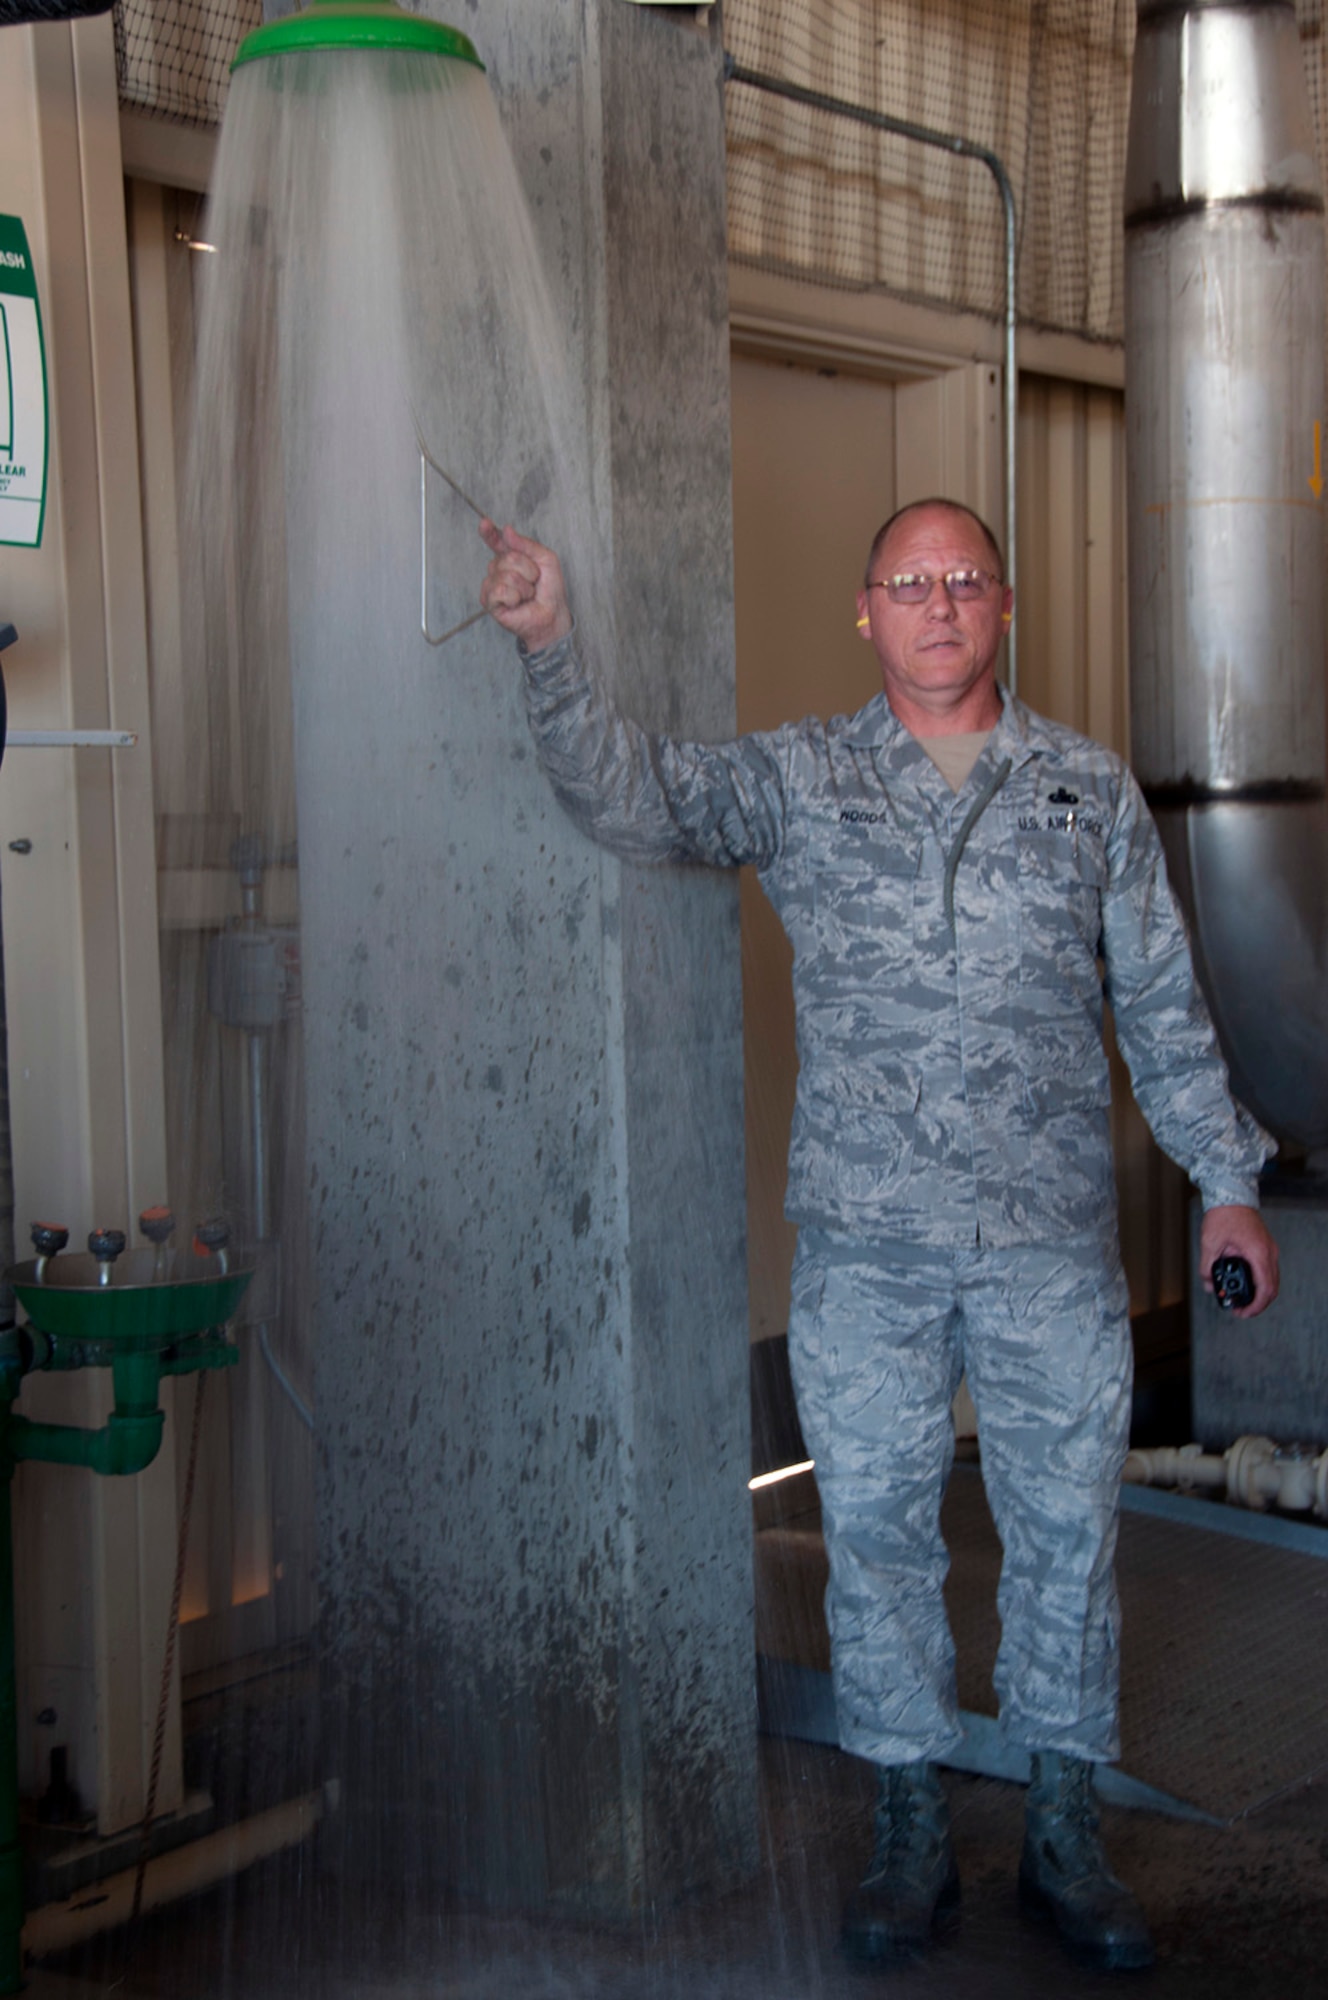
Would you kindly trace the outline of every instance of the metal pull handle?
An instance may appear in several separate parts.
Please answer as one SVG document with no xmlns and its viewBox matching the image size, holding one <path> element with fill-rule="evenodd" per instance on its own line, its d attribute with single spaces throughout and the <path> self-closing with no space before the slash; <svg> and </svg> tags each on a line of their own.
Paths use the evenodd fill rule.
<svg viewBox="0 0 1328 2000">
<path fill-rule="evenodd" d="M 416 434 L 420 457 L 421 604 L 421 632 L 427 643 L 436 649 L 482 619 L 486 614 L 482 607 L 468 617 L 441 634 L 436 635 L 429 629 L 428 608 L 429 563 L 427 516 L 427 492 L 428 472 L 431 468 L 480 520 L 489 518 L 485 512 L 432 456 L 425 445 L 417 423 Z"/>
</svg>

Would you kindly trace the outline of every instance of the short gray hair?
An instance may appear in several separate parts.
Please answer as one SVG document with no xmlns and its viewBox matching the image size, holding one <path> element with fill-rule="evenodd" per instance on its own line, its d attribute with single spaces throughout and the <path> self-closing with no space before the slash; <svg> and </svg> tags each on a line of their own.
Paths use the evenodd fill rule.
<svg viewBox="0 0 1328 2000">
<path fill-rule="evenodd" d="M 900 521 L 914 512 L 931 509 L 943 509 L 966 517 L 980 530 L 988 545 L 995 563 L 995 574 L 998 581 L 1005 582 L 1004 556 L 994 532 L 976 511 L 961 502 L 941 495 L 910 502 L 896 510 L 878 530 L 872 541 L 863 580 L 868 586 L 872 581 L 872 572 L 882 548 L 890 533 Z"/>
</svg>

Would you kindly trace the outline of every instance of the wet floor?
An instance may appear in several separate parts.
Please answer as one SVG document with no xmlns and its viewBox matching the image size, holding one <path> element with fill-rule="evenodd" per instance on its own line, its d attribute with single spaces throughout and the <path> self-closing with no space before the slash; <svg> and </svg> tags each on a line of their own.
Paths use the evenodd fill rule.
<svg viewBox="0 0 1328 2000">
<path fill-rule="evenodd" d="M 912 2000 L 1003 2000 L 1100 1994 L 1122 1986 L 1160 2000 L 1300 2000 L 1328 1989 L 1328 1776 L 1316 1690 L 1322 1679 L 1325 1567 L 1321 1558 L 1264 1552 L 1250 1568 L 1249 1545 L 1220 1532 L 1175 1528 L 1158 1560 L 1156 1522 L 1122 1536 L 1120 1571 L 1126 1610 L 1125 1732 L 1130 1772 L 1207 1808 L 1223 1824 L 1104 1806 L 1103 1827 L 1115 1868 L 1139 1895 L 1155 1931 L 1159 1963 L 1150 1973 L 1109 1976 L 1075 1967 L 1054 1938 L 1021 1916 L 1015 1894 L 1024 1794 L 1013 1782 L 946 1773 L 963 1892 L 960 1932 L 909 1968 L 863 1971 L 837 1954 L 838 1914 L 870 1851 L 874 1773 L 828 1745 L 766 1737 L 760 1747 L 761 1868 L 736 1890 L 654 1910 L 622 1928 L 487 1915 L 454 1903 L 409 1910 L 388 1890 L 330 1882 L 319 1872 L 317 1838 L 255 1867 L 222 1888 L 148 1916 L 128 1954 L 125 1933 L 106 1936 L 33 1970 L 32 2000 L 486 2000 L 857 2000 L 877 1991 Z M 185 1709 L 188 1782 L 217 1805 L 222 1822 L 240 1821 L 317 1786 L 314 1673 L 306 1658 L 294 1658 L 239 1688 L 193 1699 Z M 823 1562 L 814 1513 L 757 1534 L 757 1615 L 769 1651 L 812 1668 L 824 1664 Z M 971 1473 L 946 1501 L 955 1576 L 967 1580 L 955 1612 L 968 1705 L 984 1706 L 994 1641 L 995 1544 Z"/>
<path fill-rule="evenodd" d="M 405 1915 L 379 1895 L 323 1901 L 312 1851 L 288 1852 L 221 1889 L 146 1920 L 127 1966 L 123 1936 L 103 1939 L 33 1972 L 31 2000 L 223 2000 L 511 2000 L 818 2000 L 894 1991 L 910 2000 L 1097 1995 L 1120 1986 L 1162 2000 L 1245 2000 L 1265 1994 L 1287 2000 L 1322 1992 L 1328 1956 L 1328 1781 L 1308 1785 L 1233 1826 L 1219 1829 L 1123 1809 L 1105 1809 L 1104 1826 L 1117 1870 L 1139 1891 L 1155 1930 L 1160 1962 L 1151 1973 L 1109 1976 L 1075 1968 L 1053 1938 L 1020 1916 L 1014 1893 L 1023 1797 L 1014 1784 L 953 1774 L 947 1778 L 965 1897 L 960 1933 L 913 1966 L 881 1973 L 849 1966 L 836 1953 L 837 1914 L 870 1845 L 871 1775 L 860 1763 L 826 1747 L 768 1740 L 762 1746 L 763 1861 L 758 1877 L 730 1895 L 660 1911 L 624 1930 L 490 1918 L 453 1907 Z"/>
</svg>

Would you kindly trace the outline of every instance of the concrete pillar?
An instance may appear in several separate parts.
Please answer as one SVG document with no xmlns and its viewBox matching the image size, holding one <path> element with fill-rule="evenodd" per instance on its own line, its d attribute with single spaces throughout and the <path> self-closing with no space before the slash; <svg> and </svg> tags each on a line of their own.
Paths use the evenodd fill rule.
<svg viewBox="0 0 1328 2000">
<path fill-rule="evenodd" d="M 696 1886 L 724 1887 L 755 1865 L 756 1829 L 737 882 L 697 871 L 628 869 L 590 846 L 561 815 L 530 755 L 512 645 L 487 621 L 437 654 L 383 630 L 367 644 L 328 645 L 377 560 L 366 555 L 355 580 L 292 587 L 317 1373 L 325 1759 L 341 1796 L 324 1844 L 333 1866 L 506 1903 L 621 1916 Z M 622 644 L 610 670 L 622 700 L 645 723 L 716 736 L 733 730 L 734 690 L 721 53 L 717 24 L 612 0 L 493 0 L 452 15 L 480 44 L 530 198 L 566 341 L 580 358 L 596 500 L 607 535 Z M 408 511 L 399 589 L 418 593 Z"/>
</svg>

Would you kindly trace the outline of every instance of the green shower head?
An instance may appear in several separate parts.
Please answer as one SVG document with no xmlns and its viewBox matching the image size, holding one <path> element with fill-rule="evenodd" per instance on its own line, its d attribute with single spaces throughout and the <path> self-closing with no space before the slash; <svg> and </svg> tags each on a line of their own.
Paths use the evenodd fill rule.
<svg viewBox="0 0 1328 2000">
<path fill-rule="evenodd" d="M 390 0 L 314 0 L 311 5 L 253 31 L 243 40 L 231 65 L 232 70 L 257 59 L 306 50 L 324 50 L 348 48 L 402 50 L 435 54 L 484 68 L 472 42 L 461 32 L 422 16 L 407 12 Z"/>
</svg>

